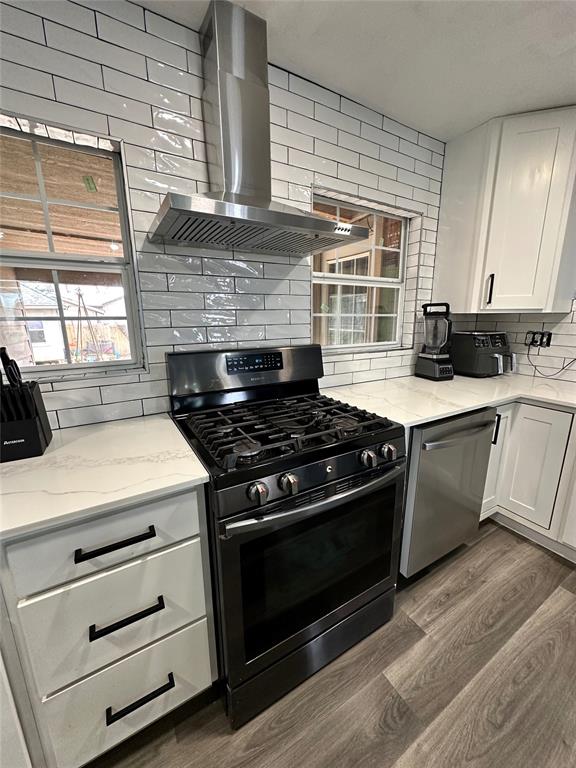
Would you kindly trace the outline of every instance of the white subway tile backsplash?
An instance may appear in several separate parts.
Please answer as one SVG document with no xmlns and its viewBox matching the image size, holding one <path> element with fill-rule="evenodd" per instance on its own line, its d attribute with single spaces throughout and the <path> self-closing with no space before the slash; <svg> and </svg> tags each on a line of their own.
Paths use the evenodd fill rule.
<svg viewBox="0 0 576 768">
<path fill-rule="evenodd" d="M 398 169 L 398 180 L 405 183 L 425 190 L 429 190 L 430 184 L 430 180 L 428 177 L 402 169 Z"/>
<path fill-rule="evenodd" d="M 400 141 L 400 152 L 420 160 L 427 163 L 430 163 L 432 158 L 432 152 L 424 147 L 421 147 L 409 141 L 402 139 Z"/>
<path fill-rule="evenodd" d="M 164 63 L 151 59 L 147 59 L 146 63 L 148 72 L 148 77 L 151 82 L 171 88 L 197 98 L 201 97 L 202 89 L 202 79 L 196 75 L 187 72 Z"/>
<path fill-rule="evenodd" d="M 190 29 L 147 10 L 145 12 L 145 23 L 147 32 L 198 54 L 201 52 L 200 47 L 199 36 L 197 32 Z M 186 66 L 186 64 L 178 64 L 178 66 Z"/>
<path fill-rule="evenodd" d="M 139 28 L 144 29 L 144 9 L 132 2 L 127 2 L 124 0 L 73 0 L 77 3 L 95 11 L 98 11 L 118 20 Z"/>
<path fill-rule="evenodd" d="M 270 132 L 271 137 L 271 141 L 276 142 L 278 144 L 308 152 L 313 152 L 314 144 L 314 139 L 304 134 L 276 125 L 272 124 Z"/>
<path fill-rule="evenodd" d="M 198 160 L 161 152 L 156 152 L 156 167 L 157 171 L 187 179 L 203 182 L 207 182 L 208 180 L 206 163 Z"/>
<path fill-rule="evenodd" d="M 71 3 L 66 0 L 9 0 L 10 4 L 18 7 L 22 10 L 26 11 L 62 24 L 88 34 L 96 35 L 96 24 L 94 11 L 75 3 Z"/>
<path fill-rule="evenodd" d="M 155 170 L 156 166 L 154 150 L 144 148 L 134 145 L 128 144 L 124 144 L 124 152 L 126 160 L 126 164 L 131 166 Z"/>
<path fill-rule="evenodd" d="M 270 293 L 285 294 L 290 294 L 290 281 L 280 279 L 236 278 L 236 293 L 261 294 L 268 294 Z"/>
<path fill-rule="evenodd" d="M 139 280 L 142 291 L 166 291 L 168 287 L 167 275 L 164 273 L 152 273 L 139 271 Z"/>
<path fill-rule="evenodd" d="M 313 118 L 314 110 L 314 102 L 309 99 L 300 96 L 287 90 L 277 87 L 273 85 L 269 85 L 270 100 L 270 104 L 287 110 L 291 110 L 300 115 L 306 115 Z"/>
<path fill-rule="evenodd" d="M 340 96 L 335 93 L 313 83 L 291 74 L 289 76 L 289 90 L 307 98 L 337 110 L 340 108 Z"/>
<path fill-rule="evenodd" d="M 388 163 L 397 167 L 412 171 L 414 170 L 415 164 L 415 160 L 412 158 L 386 147 L 381 147 L 379 155 L 380 160 Z"/>
<path fill-rule="evenodd" d="M 274 66 L 270 64 L 268 66 L 268 83 L 277 86 L 281 88 L 288 89 L 289 85 L 289 73 L 286 71 Z"/>
<path fill-rule="evenodd" d="M 152 310 L 148 311 L 143 311 L 144 328 L 166 327 L 170 327 L 171 323 L 170 312 L 165 310 Z"/>
<path fill-rule="evenodd" d="M 337 130 L 333 127 L 313 119 L 302 114 L 288 111 L 287 124 L 289 128 L 332 143 L 337 143 Z"/>
<path fill-rule="evenodd" d="M 58 410 L 98 404 L 102 402 L 99 387 L 87 387 L 80 389 L 72 389 L 63 391 L 45 392 L 43 394 L 44 402 L 47 410 Z"/>
<path fill-rule="evenodd" d="M 183 274 L 194 274 L 199 275 L 202 271 L 202 261 L 199 257 L 174 254 L 154 254 L 146 252 L 140 252 L 137 256 L 138 269 L 147 272 L 153 272 Z"/>
<path fill-rule="evenodd" d="M 58 419 L 61 428 L 71 427 L 135 417 L 143 415 L 143 408 L 142 401 L 138 400 L 88 407 L 81 407 L 68 410 L 62 410 L 58 411 Z"/>
<path fill-rule="evenodd" d="M 415 169 L 416 173 L 429 177 L 439 182 L 441 181 L 442 177 L 442 173 L 441 169 L 436 167 L 433 165 L 417 160 L 415 163 Z"/>
<path fill-rule="evenodd" d="M 266 339 L 273 339 L 288 338 L 292 339 L 297 338 L 310 337 L 310 333 L 311 329 L 309 324 L 304 325 L 286 324 L 284 325 L 274 325 L 266 326 Z"/>
<path fill-rule="evenodd" d="M 182 69 L 187 69 L 186 49 L 147 33 L 129 25 L 124 24 L 101 14 L 97 14 L 98 34 L 99 38 L 132 51 L 138 51 L 146 56 Z"/>
<path fill-rule="evenodd" d="M 147 398 L 142 401 L 144 411 L 144 415 L 151 415 L 157 413 L 162 413 L 170 411 L 170 401 L 168 397 L 156 397 L 154 398 Z"/>
<path fill-rule="evenodd" d="M 238 325 L 272 325 L 285 324 L 290 322 L 290 314 L 288 310 L 238 310 L 237 315 Z"/>
<path fill-rule="evenodd" d="M 173 344 L 182 344 L 201 343 L 206 341 L 206 329 L 199 327 L 188 327 L 180 328 L 173 327 L 169 328 L 165 328 L 149 329 L 145 331 L 146 343 L 151 346 Z"/>
<path fill-rule="evenodd" d="M 144 147 L 193 158 L 192 140 L 188 137 L 181 136 L 165 131 L 155 129 L 111 117 L 109 121 L 110 125 L 110 132 L 112 136 L 121 137 L 126 141 Z"/>
<path fill-rule="evenodd" d="M 212 342 L 262 341 L 265 337 L 265 330 L 264 326 L 244 326 L 242 327 L 216 327 L 208 328 L 208 340 Z"/>
<path fill-rule="evenodd" d="M 128 167 L 128 177 L 129 183 L 132 188 L 159 193 L 163 195 L 168 192 L 172 192 L 186 195 L 195 194 L 197 190 L 196 183 L 193 179 L 189 179 L 177 176 L 160 173 L 146 169 Z"/>
<path fill-rule="evenodd" d="M 51 99 L 47 99 L 6 88 L 0 88 L 0 102 L 4 110 L 25 116 L 32 117 L 54 124 L 62 124 L 73 126 L 78 129 L 104 134 L 108 134 L 108 121 L 105 115 L 72 106 L 61 104 Z"/>
<path fill-rule="evenodd" d="M 375 158 L 379 157 L 379 148 L 378 144 L 342 131 L 338 131 L 338 144 L 341 146 L 367 156 Z"/>
<path fill-rule="evenodd" d="M 290 148 L 288 153 L 289 163 L 294 166 L 331 175 L 336 175 L 337 171 L 337 164 L 333 161 L 320 156 L 316 156 L 313 154 Z"/>
<path fill-rule="evenodd" d="M 393 150 L 397 150 L 399 146 L 399 138 L 396 136 L 386 131 L 377 128 L 369 124 L 362 124 L 361 136 L 366 139 L 382 147 L 386 147 Z"/>
<path fill-rule="evenodd" d="M 129 192 L 132 209 L 138 211 L 146 211 L 155 213 L 158 211 L 161 196 L 159 194 L 140 190 L 133 189 Z"/>
<path fill-rule="evenodd" d="M 357 168 L 359 164 L 359 153 L 338 146 L 319 139 L 314 139 L 314 151 L 317 156 L 328 158 L 337 162 L 346 164 Z"/>
<path fill-rule="evenodd" d="M 264 297 L 259 295 L 219 294 L 205 294 L 205 304 L 207 309 L 241 309 L 245 310 L 252 309 L 264 309 Z"/>
<path fill-rule="evenodd" d="M 418 132 L 404 125 L 385 116 L 384 118 L 383 125 L 384 130 L 409 141 L 416 143 L 418 138 Z"/>
<path fill-rule="evenodd" d="M 263 297 L 264 299 L 266 309 L 274 310 L 278 309 L 301 310 L 306 310 L 309 315 L 310 303 L 309 297 L 304 295 L 284 295 L 270 294 Z"/>
<path fill-rule="evenodd" d="M 190 292 L 172 292 L 168 293 L 154 291 L 150 292 L 142 292 L 142 305 L 144 309 L 200 309 L 204 307 L 204 295 Z"/>
<path fill-rule="evenodd" d="M 344 165 L 339 165 L 338 172 L 339 178 L 358 184 L 361 184 L 367 187 L 376 189 L 378 186 L 378 176 L 363 170 Z"/>
<path fill-rule="evenodd" d="M 142 102 L 132 100 L 127 98 L 66 79 L 55 77 L 54 82 L 57 97 L 60 102 L 79 106 L 105 114 L 125 119 L 145 125 L 152 125 L 152 118 L 150 106 Z"/>
<path fill-rule="evenodd" d="M 136 52 L 138 48 L 128 50 L 60 25 L 46 20 L 45 25 L 47 43 L 50 47 L 102 64 L 124 71 L 142 78 L 146 78 L 146 64 L 144 56 Z M 113 26 L 116 22 L 111 19 L 107 19 Z"/>
<path fill-rule="evenodd" d="M 313 172 L 306 169 L 296 168 L 287 164 L 272 162 L 271 165 L 271 174 L 273 179 L 290 182 L 298 184 L 311 186 L 313 177 Z"/>
<path fill-rule="evenodd" d="M 444 143 L 426 135 L 419 133 L 417 143 L 422 146 L 436 153 L 443 155 L 445 150 L 445 146 Z M 414 141 L 414 138 L 409 140 Z"/>
<path fill-rule="evenodd" d="M 365 171 L 381 176 L 392 179 L 396 179 L 398 170 L 394 165 L 377 160 L 371 157 L 362 156 L 360 159 L 360 168 Z"/>
<path fill-rule="evenodd" d="M 8 61 L 2 62 L 2 78 L 4 82 L 9 82 L 14 89 L 28 93 L 42 96 L 46 98 L 54 99 L 55 95 L 53 81 L 51 75 L 25 66 Z"/>
<path fill-rule="evenodd" d="M 264 272 L 264 268 L 262 263 L 254 262 L 248 262 L 237 260 L 220 259 L 214 258 L 204 258 L 202 261 L 204 275 L 212 275 L 242 277 L 262 277 Z"/>
<path fill-rule="evenodd" d="M 188 291 L 204 293 L 225 293 L 234 291 L 234 279 L 230 277 L 206 276 L 193 276 L 174 274 L 168 274 L 168 286 L 170 291 Z"/>
<path fill-rule="evenodd" d="M 141 101 L 149 105 L 153 105 L 176 112 L 190 113 L 190 98 L 188 94 L 165 86 L 149 82 L 104 66 L 103 70 L 104 86 L 107 91 Z M 126 119 L 134 121 L 134 117 L 127 114 Z"/>
<path fill-rule="evenodd" d="M 44 32 L 42 19 L 30 13 L 28 13 L 17 8 L 3 3 L 1 9 L 2 31 L 39 43 L 44 44 L 45 42 Z"/>
<path fill-rule="evenodd" d="M 101 66 L 69 54 L 54 50 L 44 45 L 22 39 L 2 32 L 0 36 L 0 48 L 3 64 L 3 77 L 8 83 L 10 79 L 5 74 L 5 62 L 9 61 L 24 65 L 45 72 L 68 77 L 72 71 L 76 81 L 81 82 L 98 87 L 102 87 Z"/>
<path fill-rule="evenodd" d="M 236 325 L 236 311 L 221 309 L 219 310 L 175 310 L 171 312 L 172 318 L 172 324 L 179 327 L 200 326 L 213 326 Z"/>
<path fill-rule="evenodd" d="M 377 128 L 381 129 L 383 124 L 383 117 L 382 115 L 351 100 L 342 97 L 340 108 L 342 112 L 355 118 L 363 122 L 371 124 Z"/>
<path fill-rule="evenodd" d="M 306 265 L 291 265 L 270 263 L 266 263 L 264 266 L 264 276 L 267 278 L 274 278 L 296 280 L 308 280 L 310 277 L 310 267 Z"/>
<path fill-rule="evenodd" d="M 327 107 L 322 104 L 316 103 L 314 115 L 315 119 L 355 135 L 360 135 L 360 121 L 341 112 Z"/>
</svg>

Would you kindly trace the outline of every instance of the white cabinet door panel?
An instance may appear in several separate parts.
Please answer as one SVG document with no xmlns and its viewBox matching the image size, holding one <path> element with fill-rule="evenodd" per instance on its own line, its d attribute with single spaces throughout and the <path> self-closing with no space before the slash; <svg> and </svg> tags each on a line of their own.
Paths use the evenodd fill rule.
<svg viewBox="0 0 576 768">
<path fill-rule="evenodd" d="M 480 520 L 484 519 L 492 514 L 496 509 L 498 501 L 498 484 L 501 474 L 501 469 L 504 452 L 508 437 L 510 418 L 515 406 L 515 404 L 510 405 L 500 406 L 497 410 L 497 421 L 495 429 L 484 491 L 482 509 Z"/>
<path fill-rule="evenodd" d="M 550 528 L 558 486 L 572 420 L 572 414 L 523 404 L 518 406 L 511 421 L 498 493 L 498 505 L 545 530 Z"/>
<path fill-rule="evenodd" d="M 576 466 L 573 469 L 573 482 L 571 490 L 571 495 L 568 501 L 568 505 L 567 516 L 565 521 L 563 533 L 561 538 L 562 542 L 576 549 Z"/>
<path fill-rule="evenodd" d="M 567 207 L 573 182 L 572 173 L 572 157 L 576 132 L 576 110 L 552 110 L 543 112 L 506 118 L 503 124 L 499 158 L 493 196 L 485 265 L 486 292 L 484 298 L 484 307 L 492 309 L 543 309 L 547 303 L 552 269 L 562 246 Z M 490 275 L 494 275 L 491 304 L 487 304 Z"/>
<path fill-rule="evenodd" d="M 33 768 L 29 757 L 16 708 L 2 657 L 0 655 L 0 753 L 2 765 L 6 768 Z"/>
</svg>

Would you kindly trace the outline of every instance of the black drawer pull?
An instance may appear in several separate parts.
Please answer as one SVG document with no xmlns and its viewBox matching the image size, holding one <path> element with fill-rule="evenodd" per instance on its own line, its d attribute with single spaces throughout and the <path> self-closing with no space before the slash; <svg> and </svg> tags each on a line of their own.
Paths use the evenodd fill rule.
<svg viewBox="0 0 576 768">
<path fill-rule="evenodd" d="M 495 428 L 494 431 L 492 441 L 492 445 L 496 445 L 498 441 L 499 434 L 501 422 L 501 414 L 496 414 Z"/>
<path fill-rule="evenodd" d="M 111 706 L 106 709 L 106 727 L 114 723 L 137 710 L 141 707 L 175 687 L 174 675 L 171 671 L 168 675 L 168 682 L 122 709 L 113 714 Z"/>
<path fill-rule="evenodd" d="M 163 594 L 157 597 L 157 603 L 150 607 L 140 611 L 100 629 L 96 629 L 95 623 L 89 627 L 89 641 L 92 642 L 127 626 L 156 613 L 164 609 L 165 605 Z"/>
<path fill-rule="evenodd" d="M 146 532 L 103 547 L 84 552 L 80 549 L 76 549 L 74 553 L 74 563 L 77 564 L 115 551 L 144 541 L 148 539 L 153 538 L 157 535 L 154 525 L 150 525 Z"/>
</svg>

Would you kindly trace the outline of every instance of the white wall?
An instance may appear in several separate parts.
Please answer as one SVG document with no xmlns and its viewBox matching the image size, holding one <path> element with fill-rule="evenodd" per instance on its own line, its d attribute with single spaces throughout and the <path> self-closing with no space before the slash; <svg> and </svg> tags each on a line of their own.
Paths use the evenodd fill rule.
<svg viewBox="0 0 576 768">
<path fill-rule="evenodd" d="M 150 245 L 145 236 L 165 191 L 189 193 L 208 189 L 200 99 L 202 84 L 198 34 L 123 0 L 104 2 L 56 0 L 1 2 L 1 109 L 51 122 L 124 140 L 129 204 L 135 234 L 137 267 L 144 315 L 147 370 L 140 372 L 60 380 L 44 385 L 46 402 L 54 427 L 65 427 L 168 410 L 165 352 L 175 350 L 307 343 L 310 339 L 310 259 L 214 252 Z M 430 301 L 444 148 L 443 143 L 273 66 L 270 70 L 273 192 L 276 198 L 309 207 L 312 184 L 420 213 L 411 222 L 408 252 L 403 349 L 386 353 L 326 354 L 326 384 L 337 385 L 406 375 L 412 372 L 415 307 Z"/>
</svg>

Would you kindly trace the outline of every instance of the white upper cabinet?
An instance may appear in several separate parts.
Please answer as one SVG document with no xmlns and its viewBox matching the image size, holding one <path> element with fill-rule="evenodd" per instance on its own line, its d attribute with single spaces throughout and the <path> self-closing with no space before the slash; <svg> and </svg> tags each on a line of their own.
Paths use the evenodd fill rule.
<svg viewBox="0 0 576 768">
<path fill-rule="evenodd" d="M 434 299 L 450 302 L 453 312 L 529 311 L 534 312 L 569 311 L 576 287 L 576 108 L 566 108 L 495 119 L 447 144 L 434 283 Z"/>
</svg>

